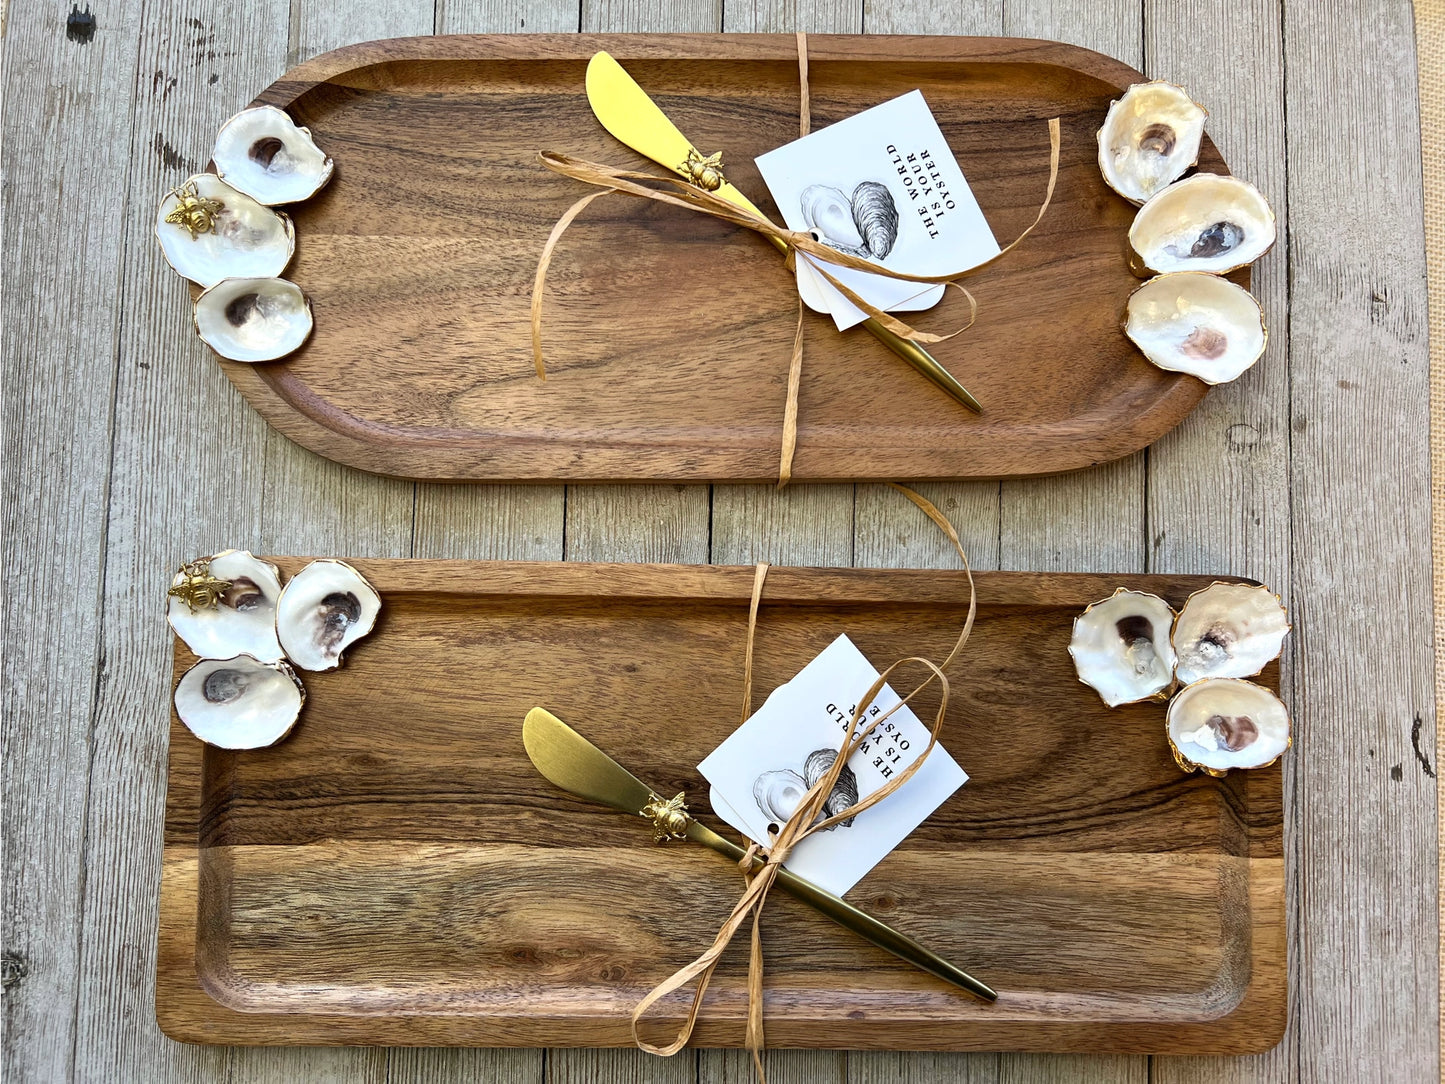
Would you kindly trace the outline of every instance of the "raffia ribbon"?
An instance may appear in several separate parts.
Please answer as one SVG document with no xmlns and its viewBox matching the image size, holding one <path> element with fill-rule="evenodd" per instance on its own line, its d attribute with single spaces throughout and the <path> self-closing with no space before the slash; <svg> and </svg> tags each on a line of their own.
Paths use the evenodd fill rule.
<svg viewBox="0 0 1445 1084">
<path fill-rule="evenodd" d="M 918 771 L 935 746 L 948 709 L 949 683 L 944 671 L 959 654 L 970 636 L 978 605 L 969 561 L 953 525 L 930 501 L 909 488 L 888 483 L 919 507 L 945 533 L 962 559 L 969 586 L 969 604 L 966 620 L 955 644 L 940 664 L 915 656 L 896 661 L 881 673 L 858 702 L 832 767 L 807 793 L 795 812 L 767 846 L 751 845 L 740 863 L 745 882 L 745 890 L 705 952 L 652 989 L 635 1007 L 630 1021 L 636 1046 L 655 1055 L 669 1056 L 681 1050 L 691 1037 L 708 985 L 725 949 L 750 915 L 752 923 L 748 976 L 749 1003 L 745 1042 L 752 1055 L 759 1080 L 766 1082 L 761 1055 L 765 1045 L 763 1017 L 763 962 L 760 931 L 761 911 L 781 866 L 793 849 L 814 832 L 827 829 L 881 802 L 907 782 Z M 941 696 L 928 743 L 920 755 L 896 777 L 843 811 L 821 820 L 817 819 L 844 766 L 867 736 L 935 680 L 940 684 Z M 646 1011 L 660 999 L 696 980 L 696 986 L 689 1012 L 673 1041 L 659 1045 L 642 1039 L 638 1026 Z M 859 723 L 892 674 L 909 663 L 923 666 L 930 674 L 894 707 L 860 730 Z M 744 668 L 742 716 L 744 722 L 751 714 L 752 659 L 758 611 L 769 565 L 757 565 L 749 611 Z M 765 863 L 754 871 L 757 856 Z"/>
<path fill-rule="evenodd" d="M 984 269 L 1012 250 L 1029 235 L 1045 215 L 1055 191 L 1060 161 L 1060 120 L 1049 119 L 1050 171 L 1045 196 L 1035 218 L 1016 238 L 987 261 L 956 272 L 931 276 L 900 272 L 825 245 L 809 233 L 787 230 L 759 213 L 738 206 L 679 177 L 619 169 L 552 151 L 539 152 L 540 164 L 552 171 L 595 186 L 601 190 L 580 198 L 556 222 L 545 244 L 536 269 L 531 300 L 531 328 L 534 365 L 539 379 L 547 379 L 541 337 L 543 297 L 547 272 L 561 236 L 585 208 L 603 195 L 619 193 L 700 212 L 785 243 L 788 247 L 787 266 L 792 271 L 799 251 L 811 259 L 813 267 L 849 301 L 899 337 L 929 344 L 947 341 L 971 327 L 977 316 L 977 300 L 958 280 Z M 848 268 L 924 285 L 946 284 L 962 291 L 969 303 L 970 316 L 964 325 L 946 334 L 924 332 L 869 303 L 835 277 L 824 265 Z M 789 371 L 778 487 L 788 484 L 796 444 L 798 401 L 802 367 L 804 307 L 801 298 Z M 810 130 L 810 104 L 806 34 L 797 34 L 800 81 L 800 138 Z"/>
</svg>

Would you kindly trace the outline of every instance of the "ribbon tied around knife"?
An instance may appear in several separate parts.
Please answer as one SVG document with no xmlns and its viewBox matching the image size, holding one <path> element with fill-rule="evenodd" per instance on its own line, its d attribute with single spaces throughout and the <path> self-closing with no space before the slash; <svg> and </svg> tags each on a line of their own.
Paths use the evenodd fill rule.
<svg viewBox="0 0 1445 1084">
<path fill-rule="evenodd" d="M 745 1042 L 752 1055 L 759 1080 L 765 1082 L 761 1053 L 765 1046 L 763 1016 L 763 962 L 760 927 L 762 908 L 784 860 L 806 837 L 853 817 L 889 797 L 913 776 L 936 746 L 949 701 L 949 681 L 944 671 L 960 653 L 970 636 L 977 609 L 976 591 L 968 559 L 953 525 L 930 501 L 902 485 L 888 483 L 915 504 L 944 531 L 963 562 L 969 588 L 967 618 L 953 646 L 940 664 L 918 656 L 899 659 L 882 672 L 860 699 L 846 731 L 840 750 L 828 772 L 809 789 L 797 808 L 767 845 L 752 844 L 739 864 L 745 880 L 745 889 L 711 944 L 702 954 L 652 989 L 635 1007 L 631 1020 L 634 1041 L 641 1050 L 667 1057 L 681 1050 L 691 1037 L 707 987 L 725 949 L 750 915 L 752 924 L 748 977 L 749 1006 Z M 822 817 L 823 807 L 847 761 L 874 730 L 936 680 L 940 685 L 940 697 L 927 746 L 911 764 L 877 790 L 832 816 Z M 673 1041 L 663 1044 L 648 1043 L 639 1033 L 640 1018 L 660 999 L 696 980 L 690 1010 Z M 929 675 L 895 706 L 860 728 L 860 722 L 893 673 L 910 663 L 923 667 Z M 769 565 L 757 564 L 748 620 L 744 668 L 743 722 L 751 715 L 752 660 L 757 616 Z"/>
<path fill-rule="evenodd" d="M 1015 248 L 1040 223 L 1052 200 L 1058 176 L 1061 138 L 1059 118 L 1049 119 L 1050 169 L 1045 196 L 1034 219 L 1016 238 L 987 261 L 959 271 L 940 275 L 920 275 L 900 272 L 824 244 L 809 233 L 782 228 L 762 214 L 724 199 L 704 185 L 701 172 L 689 169 L 689 179 L 615 168 L 553 151 L 540 151 L 538 160 L 548 170 L 596 186 L 599 190 L 578 199 L 558 220 L 545 243 L 535 273 L 530 309 L 533 360 L 538 378 L 546 378 L 541 336 L 543 298 L 547 271 L 560 238 L 583 210 L 600 196 L 619 193 L 703 213 L 758 233 L 786 245 L 788 270 L 795 270 L 796 253 L 803 252 L 817 272 L 849 301 L 897 336 L 920 343 L 940 343 L 969 329 L 977 318 L 977 300 L 958 280 L 987 267 Z M 828 264 L 924 285 L 944 284 L 961 290 L 969 302 L 969 318 L 962 326 L 946 334 L 923 332 L 866 301 L 828 270 Z M 800 298 L 788 383 L 778 487 L 788 484 L 797 433 L 797 405 L 803 354 L 804 307 Z M 801 88 L 800 136 L 806 136 L 810 127 L 806 35 L 797 34 Z M 699 157 L 699 165 L 713 162 Z"/>
</svg>

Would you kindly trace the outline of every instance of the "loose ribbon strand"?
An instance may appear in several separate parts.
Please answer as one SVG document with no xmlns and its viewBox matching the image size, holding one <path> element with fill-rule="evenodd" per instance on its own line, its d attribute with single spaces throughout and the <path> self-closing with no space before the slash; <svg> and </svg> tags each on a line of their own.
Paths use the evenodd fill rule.
<svg viewBox="0 0 1445 1084">
<path fill-rule="evenodd" d="M 745 880 L 745 890 L 706 951 L 652 989 L 635 1007 L 630 1021 L 636 1046 L 653 1054 L 668 1056 L 681 1050 L 691 1037 L 708 985 L 725 949 L 751 914 L 753 920 L 748 973 L 749 1006 L 745 1042 L 752 1055 L 760 1082 L 766 1083 L 761 1055 L 765 1045 L 763 1018 L 763 963 L 760 928 L 762 907 L 783 863 L 796 846 L 815 832 L 825 830 L 883 801 L 910 780 L 934 749 L 947 712 L 950 688 L 945 669 L 955 660 L 969 639 L 976 618 L 977 598 L 971 568 L 954 526 L 931 502 L 906 486 L 888 483 L 916 505 L 944 531 L 961 558 L 970 591 L 966 620 L 951 650 L 939 665 L 918 655 L 898 660 L 883 671 L 859 700 L 831 768 L 807 792 L 798 807 L 767 845 L 752 844 L 739 864 Z M 841 812 L 819 818 L 844 766 L 874 730 L 936 680 L 940 687 L 940 702 L 930 730 L 929 742 L 917 758 L 893 779 Z M 690 1009 L 678 1033 L 667 1044 L 655 1044 L 640 1037 L 639 1023 L 650 1007 L 663 997 L 697 980 Z M 921 665 L 929 675 L 896 705 L 861 729 L 860 722 L 895 670 L 910 664 Z M 753 648 L 757 616 L 769 566 L 757 565 L 749 611 L 744 669 L 743 718 L 750 716 Z M 754 868 L 758 856 L 764 864 Z"/>
</svg>

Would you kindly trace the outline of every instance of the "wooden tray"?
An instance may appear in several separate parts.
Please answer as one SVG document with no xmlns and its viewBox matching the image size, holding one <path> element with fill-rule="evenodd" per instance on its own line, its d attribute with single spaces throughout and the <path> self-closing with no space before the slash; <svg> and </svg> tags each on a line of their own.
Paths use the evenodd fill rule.
<svg viewBox="0 0 1445 1084">
<path fill-rule="evenodd" d="M 306 676 L 309 700 L 297 731 L 277 748 L 238 754 L 201 747 L 173 717 L 156 1001 L 164 1032 L 183 1041 L 280 1044 L 629 1045 L 628 1015 L 638 998 L 707 945 L 742 887 L 736 870 L 699 846 L 655 847 L 643 822 L 564 795 L 532 769 L 520 741 L 525 710 L 547 705 L 667 795 L 684 788 L 714 828 L 696 765 L 737 724 L 750 567 L 357 561 L 386 599 L 381 623 L 339 672 Z M 1162 704 L 1108 710 L 1075 676 L 1065 647 L 1074 615 L 1126 582 L 1180 602 L 1204 577 L 982 573 L 977 633 L 954 669 L 956 696 L 943 740 L 973 777 L 848 896 L 997 987 L 1002 997 L 989 1007 L 905 965 L 782 895 L 767 904 L 767 1039 L 778 1046 L 1246 1053 L 1272 1047 L 1286 1025 L 1286 973 L 1280 768 L 1215 778 L 1180 773 L 1166 749 Z M 755 704 L 843 631 L 880 665 L 914 652 L 940 659 L 963 620 L 967 588 L 960 572 L 776 569 L 769 576 L 757 637 Z M 695 1039 L 701 1045 L 739 1045 L 744 1035 L 746 947 L 740 942 L 718 969 Z M 194 660 L 177 645 L 177 675 Z"/>
<path fill-rule="evenodd" d="M 544 338 L 551 378 L 539 383 L 530 358 L 529 296 L 537 259 L 551 225 L 588 188 L 540 168 L 535 154 L 549 148 L 620 166 L 655 169 L 603 131 L 583 96 L 585 61 L 600 47 L 613 52 L 701 149 L 724 149 L 730 177 L 777 220 L 752 157 L 797 137 L 798 75 L 793 35 L 551 36 L 427 37 L 354 45 L 305 62 L 257 99 L 287 108 L 337 161 L 337 176 L 318 198 L 294 208 L 299 250 L 289 273 L 313 298 L 317 331 L 303 351 L 275 365 L 225 364 L 228 376 L 266 419 L 294 440 L 326 457 L 370 471 L 413 478 L 506 481 L 775 480 L 797 293 L 779 257 L 759 238 L 692 213 L 613 196 L 592 206 L 565 236 L 549 276 Z M 969 281 L 981 307 L 978 324 L 934 352 L 987 406 L 983 417 L 969 414 L 859 328 L 839 336 L 829 319 L 809 313 L 794 479 L 970 478 L 1055 473 L 1115 459 L 1144 447 L 1179 423 L 1206 391 L 1197 379 L 1152 368 L 1120 331 L 1126 297 L 1138 284 L 1126 268 L 1126 233 L 1135 209 L 1102 184 L 1095 135 L 1111 98 L 1143 75 L 1120 62 L 1074 46 L 1021 39 L 811 36 L 812 123 L 816 128 L 921 87 L 1002 243 L 1033 220 L 1047 181 L 1047 117 L 1063 118 L 1062 168 L 1052 209 L 1023 247 Z M 961 326 L 967 307 L 956 291 L 921 323 L 932 330 Z M 1227 171 L 1206 137 L 1200 168 Z"/>
</svg>

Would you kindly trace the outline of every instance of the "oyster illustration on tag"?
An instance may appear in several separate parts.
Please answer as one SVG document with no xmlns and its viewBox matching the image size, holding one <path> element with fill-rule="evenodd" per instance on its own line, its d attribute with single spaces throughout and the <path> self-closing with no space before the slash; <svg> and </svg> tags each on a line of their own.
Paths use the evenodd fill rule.
<svg viewBox="0 0 1445 1084">
<path fill-rule="evenodd" d="M 763 772 L 753 784 L 753 796 L 764 816 L 768 818 L 770 829 L 781 825 L 792 817 L 808 791 L 830 770 L 838 755 L 837 749 L 823 748 L 810 753 L 804 762 L 802 774 L 789 768 Z M 820 819 L 835 816 L 857 802 L 859 798 L 857 776 L 845 763 L 824 805 Z M 838 827 L 850 827 L 857 818 L 853 816 L 828 827 L 826 832 Z"/>
</svg>

